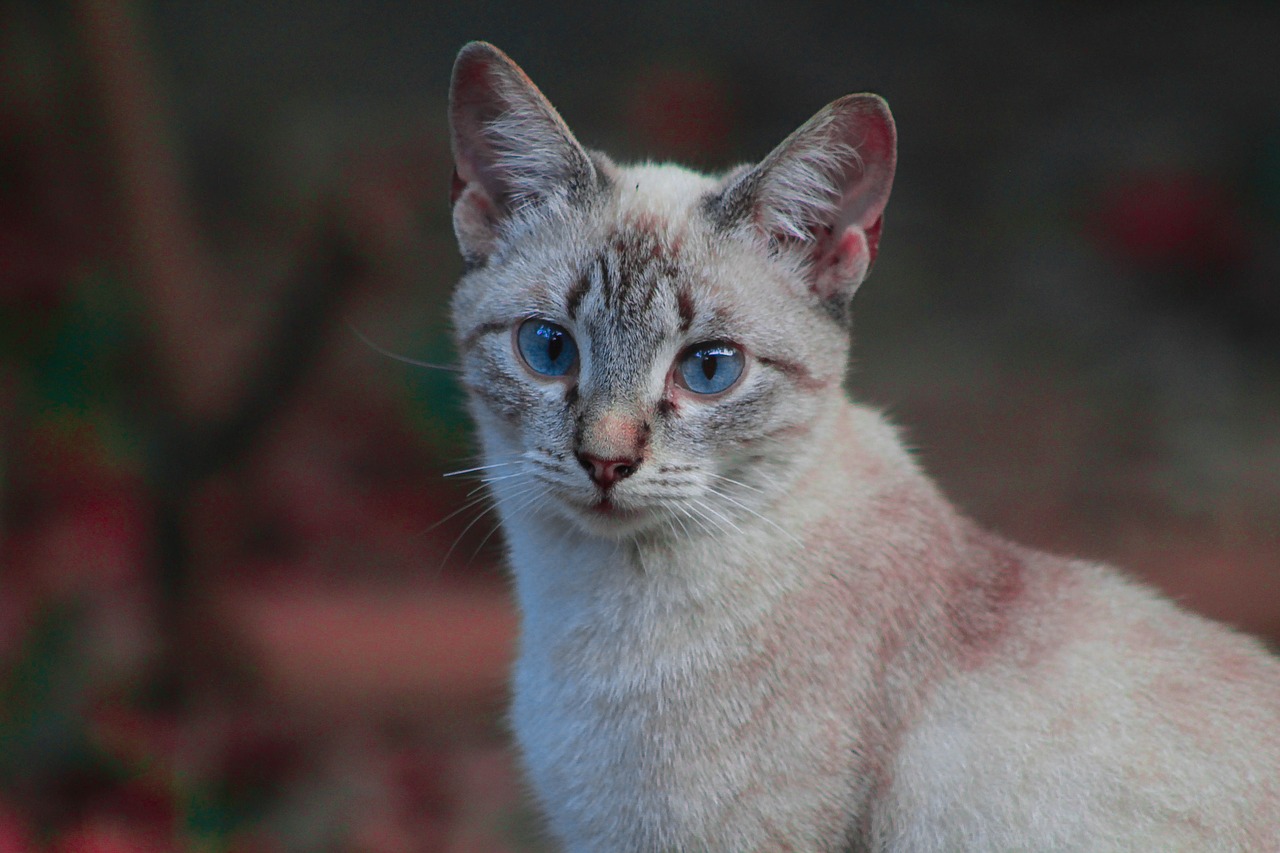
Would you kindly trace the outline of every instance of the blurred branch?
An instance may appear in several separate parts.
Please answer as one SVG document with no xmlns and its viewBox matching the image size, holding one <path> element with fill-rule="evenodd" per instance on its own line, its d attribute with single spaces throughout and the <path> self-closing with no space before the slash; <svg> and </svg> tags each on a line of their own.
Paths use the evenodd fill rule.
<svg viewBox="0 0 1280 853">
<path fill-rule="evenodd" d="M 224 412 L 200 422 L 186 425 L 171 424 L 172 431 L 187 439 L 172 451 L 187 480 L 200 480 L 237 461 L 248 450 L 317 359 L 326 335 L 337 319 L 343 299 L 370 270 L 370 260 L 344 228 L 333 218 L 326 221 L 302 254 L 268 324 L 264 327 L 245 373 L 245 381 L 232 405 Z"/>
<path fill-rule="evenodd" d="M 331 218 L 305 252 L 253 353 L 254 361 L 245 367 L 247 382 L 229 410 L 198 421 L 179 411 L 159 411 L 159 445 L 155 472 L 158 495 L 158 547 L 166 598 L 179 601 L 186 596 L 188 554 L 183 526 L 187 501 L 195 485 L 218 471 L 237 463 L 249 450 L 315 362 L 327 332 L 335 322 L 344 297 L 367 272 L 368 262 L 347 233 Z"/>
<path fill-rule="evenodd" d="M 9 493 L 10 457 L 13 449 L 12 438 L 15 432 L 15 420 L 17 391 L 15 379 L 4 365 L 0 364 L 0 579 L 4 579 L 6 566 L 5 561 L 9 535 L 6 499 Z"/>
<path fill-rule="evenodd" d="M 73 0 L 72 7 L 98 100 L 120 206 L 118 214 L 142 300 L 151 318 L 152 376 L 142 377 L 141 387 L 153 414 L 156 562 L 165 608 L 162 618 L 171 657 L 199 654 L 208 637 L 192 636 L 190 628 L 199 629 L 199 616 L 185 611 L 193 604 L 186 523 L 191 495 L 201 480 L 238 461 L 249 449 L 316 360 L 316 356 L 346 294 L 366 273 L 369 258 L 385 249 L 371 224 L 330 212 L 306 246 L 274 311 L 245 348 L 218 345 L 233 337 L 220 307 L 226 297 L 214 288 L 216 281 L 196 218 L 187 198 L 178 160 L 168 139 L 151 67 L 132 4 L 119 0 Z"/>
<path fill-rule="evenodd" d="M 155 77 L 139 33 L 134 5 L 126 0 L 73 0 L 72 7 L 95 93 L 120 206 L 118 219 L 133 267 L 134 276 L 152 320 L 156 362 L 153 366 L 165 394 L 173 397 L 180 408 L 198 417 L 226 403 L 216 392 L 208 355 L 197 342 L 210 337 L 207 326 L 216 319 L 210 285 L 210 268 L 198 225 L 189 205 L 173 146 L 168 141 L 154 82 Z"/>
</svg>

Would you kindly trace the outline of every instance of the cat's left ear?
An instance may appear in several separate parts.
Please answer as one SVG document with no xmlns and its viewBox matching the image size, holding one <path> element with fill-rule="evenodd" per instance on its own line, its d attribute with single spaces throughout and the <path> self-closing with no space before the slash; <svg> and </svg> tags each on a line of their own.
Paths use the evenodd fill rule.
<svg viewBox="0 0 1280 853">
<path fill-rule="evenodd" d="M 829 104 L 790 136 L 756 167 L 736 178 L 712 202 L 712 212 L 724 222 L 754 228 L 780 251 L 799 253 L 812 290 L 842 317 L 850 298 L 869 270 L 878 249 L 883 212 L 889 197 L 896 165 L 896 131 L 887 103 L 875 94 L 848 95 Z"/>
</svg>

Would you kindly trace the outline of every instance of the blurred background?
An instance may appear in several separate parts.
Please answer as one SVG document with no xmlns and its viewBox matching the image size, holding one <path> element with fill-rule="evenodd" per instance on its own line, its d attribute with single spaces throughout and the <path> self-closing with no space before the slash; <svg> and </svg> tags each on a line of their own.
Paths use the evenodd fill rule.
<svg viewBox="0 0 1280 853">
<path fill-rule="evenodd" d="M 894 107 L 901 141 L 898 178 L 877 269 L 857 297 L 854 394 L 892 412 L 928 468 L 969 514 L 1030 544 L 1121 563 L 1194 608 L 1276 642 L 1280 635 L 1280 7 L 1274 4 L 744 3 L 432 3 L 401 0 L 160 3 L 97 0 L 0 0 L 0 851 L 530 851 L 543 849 L 504 740 L 500 708 L 514 630 L 493 522 L 469 482 L 441 475 L 470 465 L 474 450 L 451 373 L 398 363 L 383 352 L 449 365 L 445 305 L 461 267 L 449 227 L 445 96 L 454 52 L 473 37 L 496 42 L 526 68 L 586 143 L 625 158 L 675 159 L 712 169 L 759 157 L 826 102 L 849 91 L 879 91 Z"/>
</svg>

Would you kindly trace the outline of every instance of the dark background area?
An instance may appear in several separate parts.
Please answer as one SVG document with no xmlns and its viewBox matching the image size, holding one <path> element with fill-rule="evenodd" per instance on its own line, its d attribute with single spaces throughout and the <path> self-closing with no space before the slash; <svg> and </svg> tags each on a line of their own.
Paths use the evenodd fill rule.
<svg viewBox="0 0 1280 853">
<path fill-rule="evenodd" d="M 899 124 L 899 171 L 879 260 L 855 305 L 854 395 L 890 410 L 926 466 L 968 513 L 1026 543 L 1122 564 L 1194 609 L 1280 641 L 1280 8 L 1273 4 L 756 3 L 708 4 L 310 2 L 136 3 L 0 1 L 0 851 L 509 851 L 542 849 L 502 732 L 503 683 L 514 630 L 493 522 L 471 480 L 441 476 L 474 463 L 453 375 L 399 363 L 377 350 L 448 365 L 446 303 L 461 266 L 450 234 L 445 99 L 453 54 L 468 39 L 498 44 L 529 72 L 585 143 L 626 159 L 671 159 L 715 170 L 760 157 L 823 104 L 853 90 L 888 98 Z"/>
</svg>

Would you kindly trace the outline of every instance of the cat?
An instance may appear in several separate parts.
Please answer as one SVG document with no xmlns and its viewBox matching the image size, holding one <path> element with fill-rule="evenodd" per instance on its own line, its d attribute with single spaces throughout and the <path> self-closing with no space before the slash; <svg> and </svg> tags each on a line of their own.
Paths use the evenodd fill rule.
<svg viewBox="0 0 1280 853">
<path fill-rule="evenodd" d="M 522 624 L 509 721 L 548 831 L 569 851 L 1280 850 L 1280 664 L 1256 641 L 1187 612 L 1111 568 L 1028 550 L 981 529 L 949 505 L 878 412 L 849 401 L 842 386 L 850 346 L 851 300 L 875 258 L 896 162 L 896 130 L 886 103 L 874 95 L 844 96 L 825 107 L 758 164 L 711 177 L 673 165 L 622 166 L 582 146 L 525 73 L 496 47 L 475 41 L 458 54 L 450 92 L 454 228 L 466 266 L 451 303 L 462 377 L 484 455 L 484 478 L 501 520 Z"/>
</svg>

